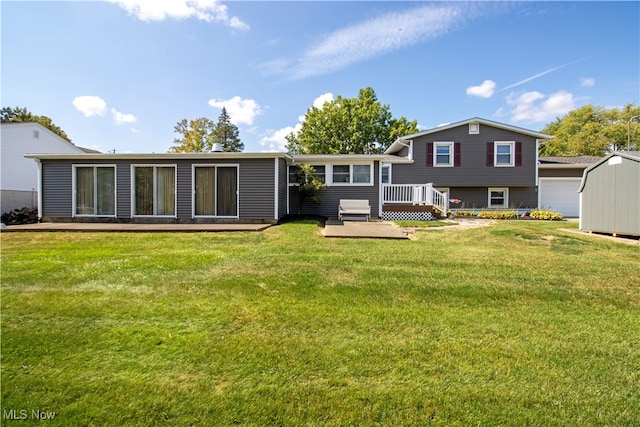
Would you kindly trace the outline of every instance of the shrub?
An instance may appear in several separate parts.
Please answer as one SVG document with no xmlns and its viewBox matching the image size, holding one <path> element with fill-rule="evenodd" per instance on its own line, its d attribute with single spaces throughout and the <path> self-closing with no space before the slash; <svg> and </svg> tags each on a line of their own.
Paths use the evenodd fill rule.
<svg viewBox="0 0 640 427">
<path fill-rule="evenodd" d="M 559 213 L 553 211 L 545 210 L 533 210 L 535 211 L 530 212 L 529 216 L 534 219 L 545 220 L 561 220 L 563 219 L 563 215 Z"/>
<path fill-rule="evenodd" d="M 457 210 L 454 214 L 455 216 L 466 217 L 473 217 L 477 216 L 477 213 L 475 211 L 461 210 Z"/>
<path fill-rule="evenodd" d="M 478 218 L 489 219 L 514 219 L 518 216 L 516 211 L 481 211 L 477 216 Z"/>
</svg>

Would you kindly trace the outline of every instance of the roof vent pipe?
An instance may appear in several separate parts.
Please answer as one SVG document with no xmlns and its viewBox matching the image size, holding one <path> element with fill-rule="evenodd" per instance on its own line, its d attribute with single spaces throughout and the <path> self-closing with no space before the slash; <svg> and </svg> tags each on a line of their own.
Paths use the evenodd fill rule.
<svg viewBox="0 0 640 427">
<path fill-rule="evenodd" d="M 212 151 L 215 152 L 223 152 L 223 148 L 222 144 L 218 143 L 214 143 L 212 146 Z"/>
</svg>

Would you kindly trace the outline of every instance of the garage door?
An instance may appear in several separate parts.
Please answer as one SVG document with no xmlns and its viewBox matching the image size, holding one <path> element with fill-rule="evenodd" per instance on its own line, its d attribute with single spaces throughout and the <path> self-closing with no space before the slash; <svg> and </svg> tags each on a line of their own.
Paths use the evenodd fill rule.
<svg viewBox="0 0 640 427">
<path fill-rule="evenodd" d="M 543 209 L 547 209 L 562 213 L 566 217 L 579 217 L 579 196 L 578 191 L 581 182 L 581 178 L 566 178 L 562 179 L 544 178 L 540 178 L 539 194 L 540 198 L 539 208 Z"/>
</svg>

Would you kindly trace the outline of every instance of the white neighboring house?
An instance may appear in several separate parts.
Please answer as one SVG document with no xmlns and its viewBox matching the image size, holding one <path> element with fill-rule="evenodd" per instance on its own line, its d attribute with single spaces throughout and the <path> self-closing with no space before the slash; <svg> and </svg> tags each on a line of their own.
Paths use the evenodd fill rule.
<svg viewBox="0 0 640 427">
<path fill-rule="evenodd" d="M 32 159 L 27 159 L 23 156 L 28 153 L 45 153 L 50 154 L 65 153 L 86 153 L 95 151 L 81 148 L 64 139 L 39 123 L 35 122 L 0 123 L 0 153 L 1 165 L 0 192 L 1 196 L 0 211 L 4 213 L 25 207 L 37 209 L 38 172 L 38 164 Z"/>
</svg>

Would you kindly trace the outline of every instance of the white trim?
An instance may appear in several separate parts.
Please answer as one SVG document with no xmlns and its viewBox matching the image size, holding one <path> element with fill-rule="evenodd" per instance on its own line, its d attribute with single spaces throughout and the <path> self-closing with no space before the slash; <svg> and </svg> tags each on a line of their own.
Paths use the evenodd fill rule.
<svg viewBox="0 0 640 427">
<path fill-rule="evenodd" d="M 81 217 L 90 217 L 113 218 L 117 217 L 117 164 L 72 164 L 72 218 Z M 94 198 L 98 198 L 97 189 L 97 168 L 112 168 L 114 172 L 114 191 L 113 195 L 114 203 L 114 213 L 109 215 L 91 214 L 77 214 L 77 168 L 92 168 L 94 173 Z M 94 208 L 97 208 L 97 204 Z"/>
<path fill-rule="evenodd" d="M 454 141 L 445 141 L 443 142 L 433 142 L 433 151 L 432 155 L 433 159 L 433 167 L 454 167 Z M 449 147 L 449 163 L 437 163 L 437 147 L 443 147 L 445 146 Z"/>
<path fill-rule="evenodd" d="M 354 163 L 345 163 L 329 164 L 327 169 L 325 167 L 325 183 L 329 186 L 374 186 L 374 162 L 356 162 Z M 349 182 L 333 182 L 334 172 L 334 166 L 349 166 Z M 353 182 L 354 172 L 354 166 L 369 166 L 369 182 Z M 328 168 L 329 172 L 326 172 Z"/>
<path fill-rule="evenodd" d="M 515 167 L 515 141 L 494 141 L 494 167 Z M 498 145 L 508 145 L 510 148 L 510 164 L 498 164 Z"/>
<path fill-rule="evenodd" d="M 43 201 L 42 196 L 42 181 L 43 177 L 42 170 L 42 164 L 39 159 L 35 159 L 37 166 L 37 199 L 38 215 L 39 219 L 43 218 L 44 214 L 42 210 L 43 206 L 42 201 Z"/>
<path fill-rule="evenodd" d="M 178 205 L 177 200 L 177 179 L 178 177 L 177 164 L 137 164 L 130 164 L 130 170 L 131 174 L 130 179 L 131 191 L 131 218 L 177 218 Z M 150 215 L 136 215 L 135 212 L 135 167 L 153 167 L 153 208 L 154 214 Z M 174 209 L 175 211 L 173 215 L 158 215 L 154 213 L 157 211 L 157 181 L 157 175 L 156 171 L 158 167 L 173 167 L 175 172 L 174 175 Z"/>
<path fill-rule="evenodd" d="M 240 185 L 239 180 L 239 172 L 240 164 L 234 163 L 203 163 L 201 164 L 195 163 L 191 165 L 192 167 L 192 186 L 191 184 L 192 195 L 191 199 L 192 203 L 192 210 L 191 215 L 192 219 L 199 218 L 216 218 L 239 219 L 240 215 L 239 214 L 240 207 L 239 198 L 239 189 Z M 195 195 L 196 191 L 195 186 L 195 168 L 202 167 L 215 168 L 216 180 L 216 184 L 217 185 L 217 169 L 220 167 L 236 168 L 236 203 L 237 211 L 235 216 L 224 216 L 215 214 L 213 215 L 195 215 Z M 216 211 L 217 213 L 218 201 L 217 186 L 216 187 L 214 197 L 215 203 Z"/>
<path fill-rule="evenodd" d="M 274 219 L 278 221 L 279 199 L 279 166 L 278 159 L 274 157 L 274 215 Z M 238 215 L 239 213 L 239 203 L 238 205 Z"/>
<path fill-rule="evenodd" d="M 489 187 L 488 190 L 488 194 L 487 192 L 488 198 L 487 207 L 492 208 L 508 208 L 509 204 L 509 188 L 505 187 Z M 500 191 L 504 192 L 504 201 L 503 205 L 492 205 L 491 202 L 491 192 L 498 192 Z"/>
<path fill-rule="evenodd" d="M 469 129 L 469 134 L 479 134 L 480 132 L 480 123 L 477 121 L 472 121 L 468 123 Z"/>
</svg>

